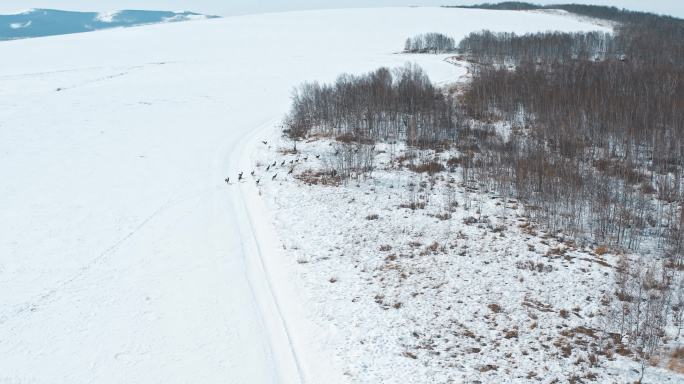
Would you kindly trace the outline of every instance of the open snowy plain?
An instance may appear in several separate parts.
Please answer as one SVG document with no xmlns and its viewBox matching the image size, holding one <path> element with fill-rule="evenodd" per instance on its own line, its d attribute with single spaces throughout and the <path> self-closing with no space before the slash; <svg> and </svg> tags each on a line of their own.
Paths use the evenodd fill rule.
<svg viewBox="0 0 684 384">
<path fill-rule="evenodd" d="M 0 383 L 200 383 L 345 382 L 358 380 L 339 369 L 335 352 L 319 341 L 330 331 L 323 319 L 306 316 L 307 295 L 298 291 L 278 251 L 281 247 L 269 215 L 251 182 L 228 187 L 222 179 L 248 170 L 250 153 L 273 129 L 288 108 L 291 88 L 306 80 L 330 81 L 343 72 L 362 73 L 382 66 L 396 67 L 410 61 L 419 63 L 437 83 L 457 80 L 465 72 L 443 60 L 443 56 L 408 56 L 397 54 L 407 37 L 424 32 L 441 32 L 457 38 L 481 29 L 522 32 L 549 30 L 578 31 L 602 28 L 563 15 L 431 8 L 399 8 L 300 12 L 237 17 L 0 43 L 0 204 Z M 396 382 L 402 382 L 402 371 L 397 371 Z"/>
</svg>

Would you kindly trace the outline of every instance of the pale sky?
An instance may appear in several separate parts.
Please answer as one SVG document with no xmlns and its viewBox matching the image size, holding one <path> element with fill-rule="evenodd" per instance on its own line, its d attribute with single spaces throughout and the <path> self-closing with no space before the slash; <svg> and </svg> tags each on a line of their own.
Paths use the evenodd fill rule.
<svg viewBox="0 0 684 384">
<path fill-rule="evenodd" d="M 48 8 L 72 10 L 103 11 L 125 9 L 183 10 L 227 16 L 239 14 L 282 11 L 288 10 L 330 8 L 397 6 L 419 5 L 430 6 L 462 4 L 476 4 L 484 2 L 499 2 L 495 0 L 344 0 L 0 0 L 0 13 L 11 13 L 20 11 L 30 8 Z M 591 3 L 599 5 L 607 5 L 671 15 L 684 18 L 684 0 L 529 0 L 529 2 L 546 4 L 553 3 Z"/>
</svg>

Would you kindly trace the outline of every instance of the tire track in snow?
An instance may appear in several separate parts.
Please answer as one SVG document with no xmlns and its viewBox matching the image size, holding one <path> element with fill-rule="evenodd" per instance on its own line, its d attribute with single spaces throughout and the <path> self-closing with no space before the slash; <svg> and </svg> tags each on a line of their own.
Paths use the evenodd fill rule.
<svg viewBox="0 0 684 384">
<path fill-rule="evenodd" d="M 269 342 L 274 363 L 278 366 L 280 381 L 291 382 L 290 378 L 283 378 L 283 363 L 288 364 L 283 359 L 282 353 L 286 353 L 294 366 L 296 378 L 293 382 L 305 383 L 305 377 L 299 356 L 294 346 L 290 329 L 283 313 L 282 307 L 277 295 L 264 258 L 262 247 L 256 235 L 257 231 L 247 203 L 243 194 L 246 183 L 237 183 L 233 199 L 234 207 L 243 218 L 248 226 L 247 228 L 240 227 L 241 231 L 241 246 L 244 259 L 251 258 L 252 267 L 263 276 L 263 282 L 266 288 L 268 297 L 260 299 L 256 288 L 257 282 L 253 281 L 253 276 L 247 273 L 247 280 L 253 295 L 259 307 L 260 316 L 265 327 L 269 316 L 267 309 L 270 305 L 274 310 L 275 320 L 280 330 L 284 335 L 288 350 L 283 351 L 275 341 L 272 333 Z M 243 137 L 233 146 L 238 150 L 231 155 L 231 165 L 248 169 L 250 161 L 249 156 L 253 144 L 259 141 L 255 138 L 270 128 L 277 122 L 279 118 L 270 118 Z M 253 244 L 254 253 L 249 252 L 250 246 L 245 241 Z M 271 329 L 266 330 L 269 334 L 279 330 Z M 245 260 L 247 265 L 251 260 Z"/>
</svg>

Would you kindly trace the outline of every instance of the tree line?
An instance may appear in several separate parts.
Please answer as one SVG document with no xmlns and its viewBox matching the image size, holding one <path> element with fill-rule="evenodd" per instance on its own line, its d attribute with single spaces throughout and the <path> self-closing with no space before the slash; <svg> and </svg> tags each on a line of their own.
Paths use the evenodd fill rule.
<svg viewBox="0 0 684 384">
<path fill-rule="evenodd" d="M 439 33 L 427 33 L 406 39 L 404 51 L 408 53 L 442 53 L 455 51 L 455 39 Z"/>
<path fill-rule="evenodd" d="M 453 99 L 433 85 L 422 69 L 416 65 L 408 64 L 403 67 L 394 69 L 382 68 L 363 75 L 342 74 L 333 84 L 306 83 L 293 90 L 291 109 L 284 121 L 284 132 L 294 143 L 295 151 L 297 141 L 314 134 L 335 138 L 335 158 L 327 160 L 337 176 L 346 177 L 364 177 L 373 171 L 374 143 L 378 141 L 391 142 L 401 141 L 415 147 L 430 148 L 455 139 L 460 121 Z"/>
<path fill-rule="evenodd" d="M 523 10 L 558 9 L 584 16 L 617 22 L 615 46 L 619 52 L 634 60 L 649 64 L 674 64 L 684 62 L 684 20 L 674 17 L 643 12 L 632 11 L 615 7 L 577 4 L 561 4 L 543 5 L 521 2 L 503 2 L 494 4 L 490 3 L 470 6 L 448 6 L 446 7 L 506 10 Z"/>
<path fill-rule="evenodd" d="M 513 33 L 485 31 L 472 33 L 459 42 L 458 51 L 466 58 L 481 64 L 498 65 L 518 65 L 523 62 L 535 63 L 539 65 L 549 63 L 568 62 L 572 60 L 602 60 L 610 56 L 621 59 L 624 57 L 615 46 L 615 40 L 611 34 L 602 32 L 572 33 L 551 32 L 528 34 L 520 36 Z"/>
<path fill-rule="evenodd" d="M 426 147 L 455 138 L 458 120 L 452 98 L 433 85 L 422 69 L 416 65 L 407 64 L 403 67 L 395 69 L 382 68 L 364 75 L 342 75 L 332 84 L 306 83 L 295 89 L 292 96 L 291 110 L 285 120 L 285 133 L 293 139 L 315 133 L 322 134 L 333 138 L 346 137 L 353 141 L 372 142 L 379 141 L 405 141 L 411 145 Z"/>
</svg>

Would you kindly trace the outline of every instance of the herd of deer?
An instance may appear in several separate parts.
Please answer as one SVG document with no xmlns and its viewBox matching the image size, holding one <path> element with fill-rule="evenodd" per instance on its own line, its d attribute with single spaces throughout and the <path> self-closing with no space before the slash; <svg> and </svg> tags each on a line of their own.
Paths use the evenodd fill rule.
<svg viewBox="0 0 684 384">
<path fill-rule="evenodd" d="M 287 160 L 283 160 L 280 164 L 280 167 L 283 167 L 289 164 L 289 168 L 288 175 L 293 173 L 296 165 L 302 160 L 304 162 L 308 161 L 308 154 L 306 157 L 289 160 L 288 164 Z M 272 162 L 274 163 L 269 163 L 266 167 L 265 171 L 268 172 L 275 170 L 278 165 L 277 161 Z M 244 181 L 244 172 L 240 171 L 237 178 L 238 183 L 239 183 Z M 277 179 L 279 173 L 277 172 L 271 176 L 271 180 L 274 181 Z M 261 177 L 256 178 L 255 182 L 258 187 L 261 183 Z M 252 170 L 250 173 L 253 179 L 256 177 L 256 171 Z M 229 185 L 231 186 L 230 177 L 223 179 Z M 269 143 L 266 141 L 261 141 L 265 146 Z M 321 155 L 316 155 L 317 160 Z"/>
</svg>

